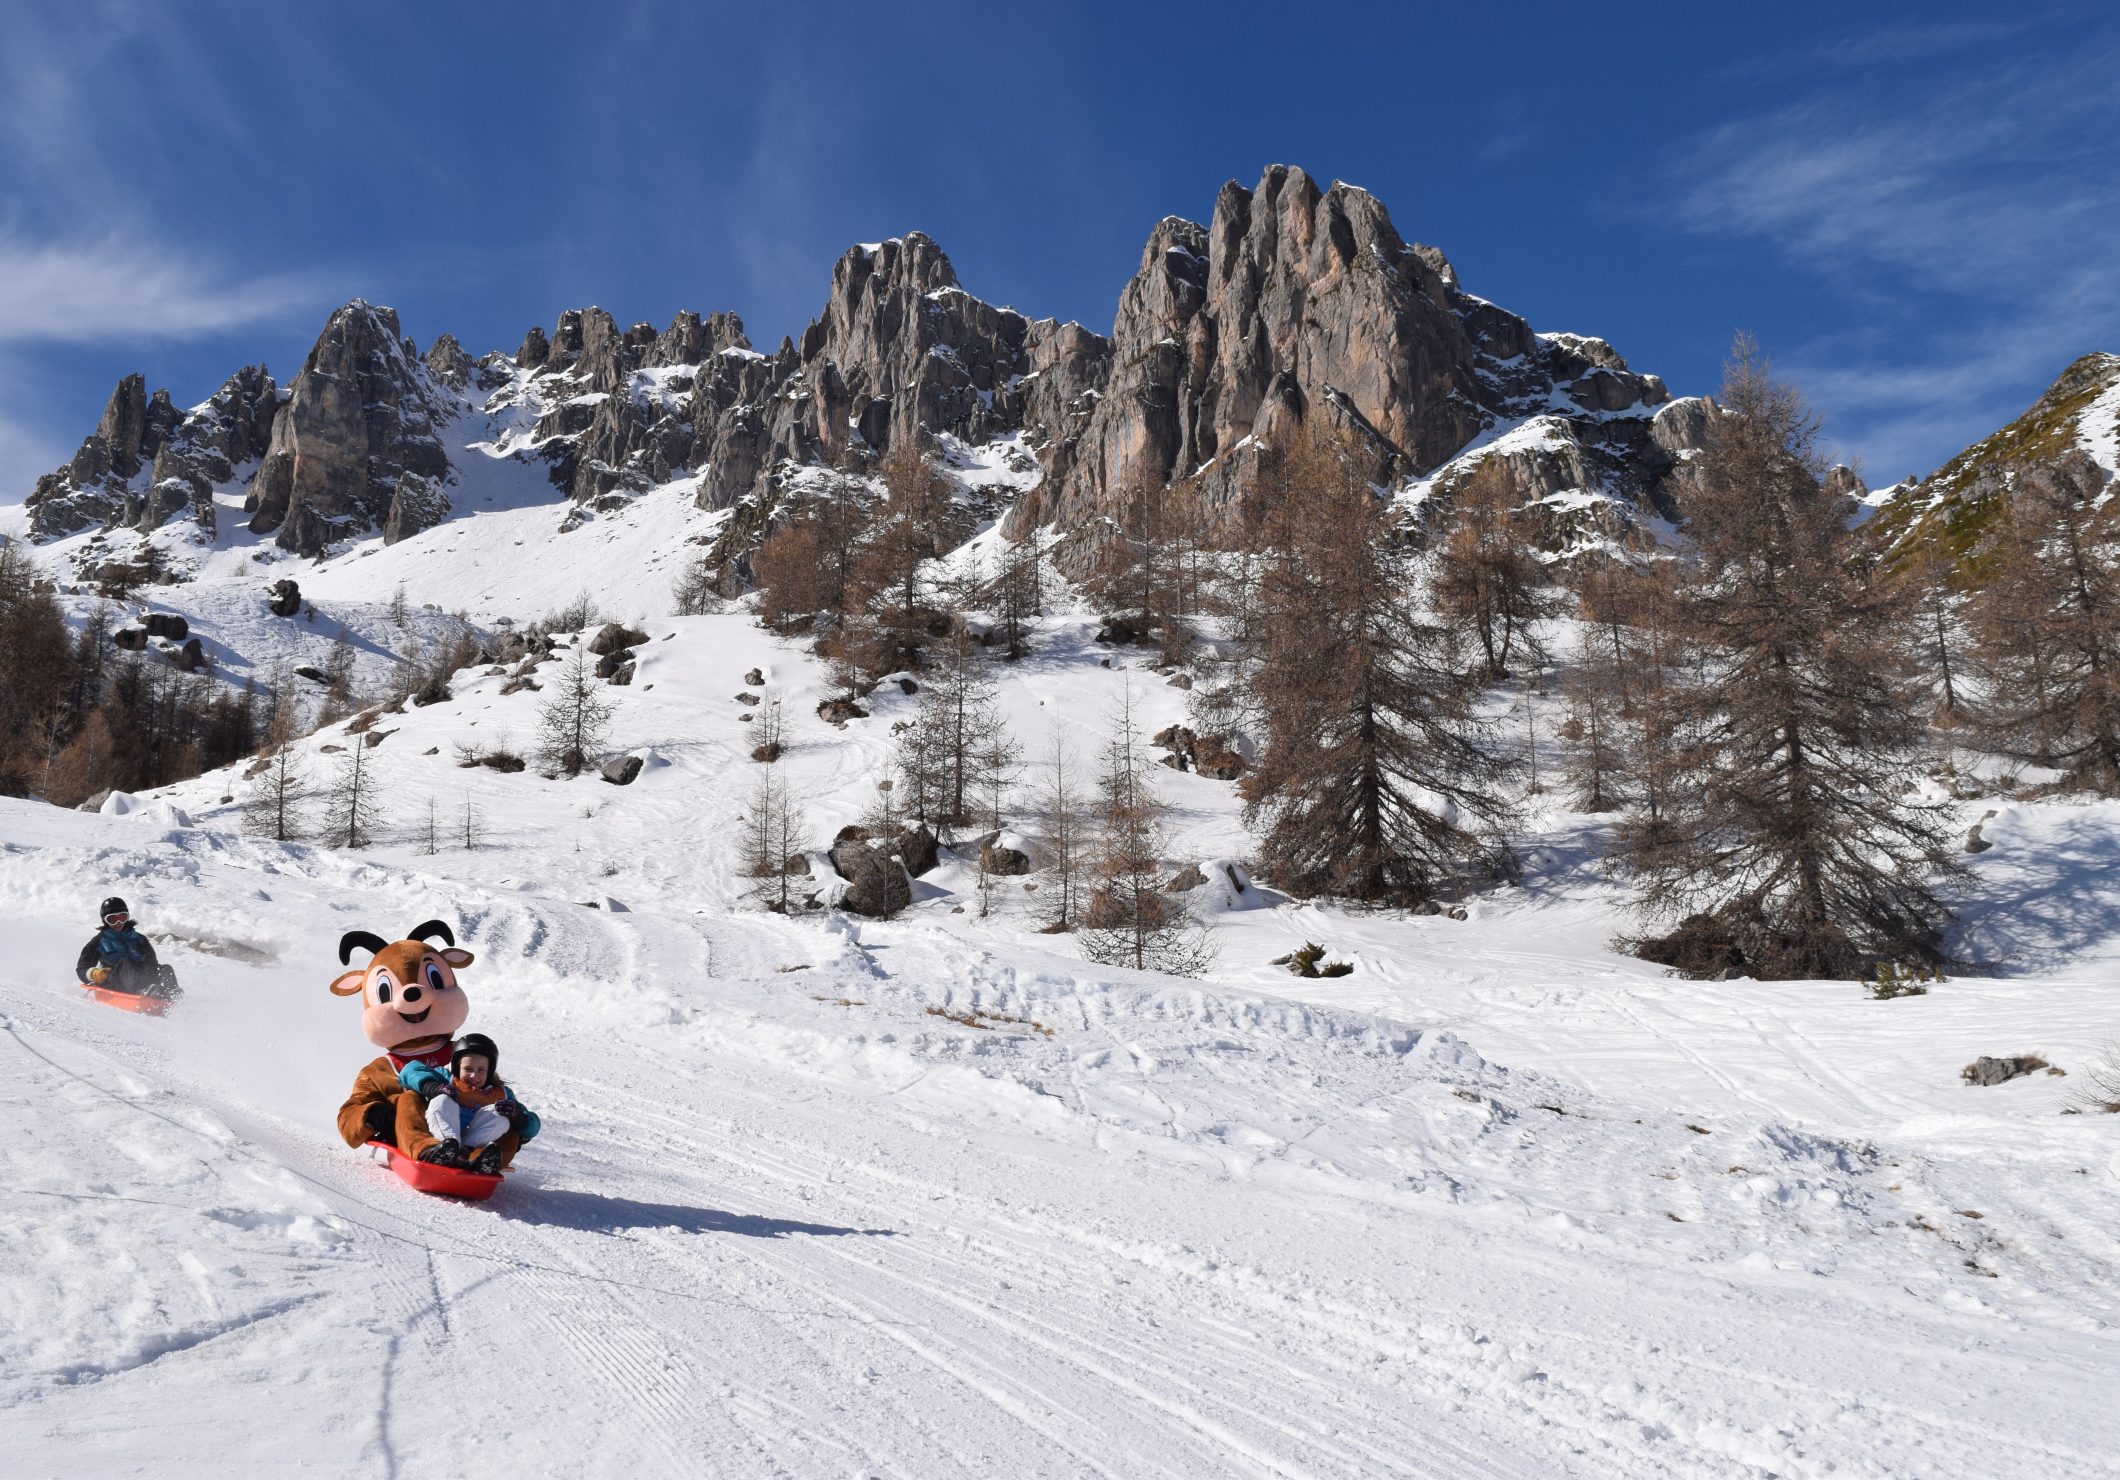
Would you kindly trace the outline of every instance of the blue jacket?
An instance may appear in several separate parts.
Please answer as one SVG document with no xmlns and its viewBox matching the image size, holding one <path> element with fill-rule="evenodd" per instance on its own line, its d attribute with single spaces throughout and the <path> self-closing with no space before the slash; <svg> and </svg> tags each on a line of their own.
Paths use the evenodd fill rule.
<svg viewBox="0 0 2120 1480">
<path fill-rule="evenodd" d="M 447 1072 L 415 1059 L 407 1063 L 399 1072 L 400 1084 L 427 1099 L 446 1091 L 451 1078 Z M 542 1127 L 539 1117 L 525 1106 L 518 1128 L 521 1141 L 526 1143 L 534 1138 Z M 503 1097 L 519 1104 L 512 1090 L 503 1082 Z"/>
<path fill-rule="evenodd" d="M 84 983 L 88 982 L 90 970 L 99 964 L 110 969 L 115 977 L 130 978 L 137 974 L 136 968 L 153 968 L 159 964 L 152 943 L 129 922 L 123 930 L 103 929 L 84 946 L 77 961 L 77 978 Z"/>
</svg>

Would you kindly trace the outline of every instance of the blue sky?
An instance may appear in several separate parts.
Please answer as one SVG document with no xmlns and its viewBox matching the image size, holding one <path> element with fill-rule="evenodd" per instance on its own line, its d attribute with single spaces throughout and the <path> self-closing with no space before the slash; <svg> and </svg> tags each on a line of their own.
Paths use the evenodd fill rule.
<svg viewBox="0 0 2120 1480">
<path fill-rule="evenodd" d="M 735 309 L 763 348 L 800 329 L 822 304 L 832 262 L 849 243 L 921 228 L 937 238 L 979 296 L 1105 329 L 1148 230 L 1164 214 L 1205 218 L 1221 183 L 1281 161 L 1365 186 L 1386 202 L 1404 236 L 1442 247 L 1468 287 L 1548 328 L 1598 334 L 1681 393 L 1712 389 L 1733 329 L 1749 328 L 1827 415 L 1829 437 L 1877 483 L 1926 469 L 2021 409 L 2074 356 L 2120 345 L 2120 8 L 2105 4 L 1676 6 L 1305 5 L 621 3 L 219 5 L 205 0 L 0 0 L 0 502 L 15 502 L 89 430 L 116 378 L 135 369 L 188 405 L 248 360 L 290 377 L 331 306 L 355 295 L 395 305 L 422 346 L 446 329 L 478 354 L 588 302 L 661 325 L 679 308 Z"/>
</svg>

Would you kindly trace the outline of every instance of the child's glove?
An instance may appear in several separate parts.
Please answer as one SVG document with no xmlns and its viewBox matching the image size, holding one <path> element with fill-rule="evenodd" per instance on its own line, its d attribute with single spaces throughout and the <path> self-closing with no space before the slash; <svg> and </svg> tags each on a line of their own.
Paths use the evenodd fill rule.
<svg viewBox="0 0 2120 1480">
<path fill-rule="evenodd" d="M 91 983 L 101 985 L 107 983 L 111 975 L 110 968 L 99 965 L 90 969 L 88 976 Z"/>
<path fill-rule="evenodd" d="M 511 1099 L 503 1099 L 494 1105 L 495 1112 L 512 1126 L 518 1124 L 525 1111 L 521 1104 Z"/>
<path fill-rule="evenodd" d="M 371 1134 L 376 1137 L 389 1138 L 395 1131 L 395 1112 L 392 1103 L 387 1101 L 377 1101 L 370 1104 L 364 1112 L 364 1121 Z"/>
</svg>

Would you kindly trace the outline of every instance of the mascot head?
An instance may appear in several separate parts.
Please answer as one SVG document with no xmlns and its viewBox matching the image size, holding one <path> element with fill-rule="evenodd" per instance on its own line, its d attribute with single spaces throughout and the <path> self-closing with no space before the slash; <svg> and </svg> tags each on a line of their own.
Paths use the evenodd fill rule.
<svg viewBox="0 0 2120 1480">
<path fill-rule="evenodd" d="M 347 932 L 338 948 L 342 964 L 348 964 L 354 949 L 368 949 L 372 957 L 365 967 L 344 972 L 330 984 L 330 992 L 343 996 L 360 995 L 363 1002 L 363 1033 L 379 1049 L 417 1051 L 452 1037 L 468 1017 L 469 1001 L 455 979 L 455 971 L 473 963 L 473 953 L 455 948 L 452 930 L 440 920 L 430 920 L 415 928 L 406 939 L 393 943 L 367 931 Z M 440 948 L 427 943 L 439 939 Z"/>
</svg>

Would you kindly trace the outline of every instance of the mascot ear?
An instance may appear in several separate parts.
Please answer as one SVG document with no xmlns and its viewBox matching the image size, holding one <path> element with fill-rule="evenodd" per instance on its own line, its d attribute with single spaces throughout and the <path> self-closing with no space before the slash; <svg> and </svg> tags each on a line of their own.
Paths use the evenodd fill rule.
<svg viewBox="0 0 2120 1480">
<path fill-rule="evenodd" d="M 329 989 L 333 994 L 342 996 L 357 995 L 362 992 L 366 973 L 365 969 L 356 969 L 342 974 L 330 983 Z"/>
<path fill-rule="evenodd" d="M 440 952 L 440 957 L 453 968 L 463 968 L 473 963 L 474 957 L 473 953 L 457 948 L 450 948 Z"/>
</svg>

